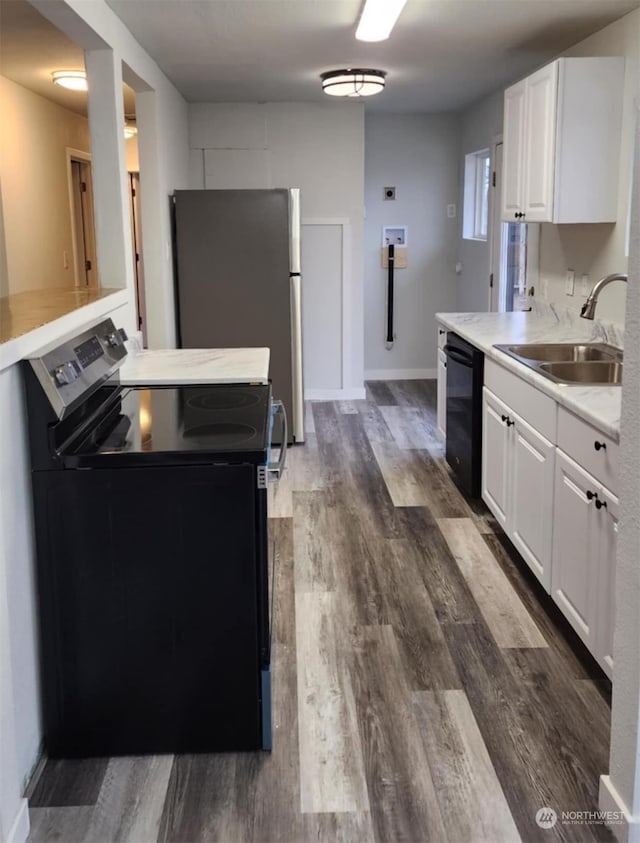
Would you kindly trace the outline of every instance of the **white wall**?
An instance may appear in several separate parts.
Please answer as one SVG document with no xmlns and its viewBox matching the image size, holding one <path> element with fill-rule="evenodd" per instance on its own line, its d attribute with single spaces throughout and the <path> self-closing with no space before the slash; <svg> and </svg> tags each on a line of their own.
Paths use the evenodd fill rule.
<svg viewBox="0 0 640 843">
<path fill-rule="evenodd" d="M 120 293 L 80 310 L 0 348 L 0 490 L 0 757 L 0 840 L 23 841 L 26 833 L 24 802 L 20 798 L 25 781 L 36 761 L 42 734 L 38 714 L 38 677 L 34 596 L 34 550 L 31 529 L 30 484 L 20 374 L 14 360 L 72 331 L 79 331 L 100 315 L 112 312 L 115 323 L 131 329 L 136 324 L 130 255 L 121 250 L 113 259 Z M 147 297 L 153 304 L 150 332 L 158 346 L 172 343 L 172 271 L 168 195 L 175 189 L 188 186 L 187 104 L 102 0 L 87 3 L 80 0 L 32 0 L 39 10 L 77 43 L 93 53 L 97 87 L 102 87 L 109 108 L 99 114 L 97 130 L 101 133 L 100 162 L 93 142 L 94 168 L 102 171 L 96 185 L 96 205 L 101 204 L 103 248 L 111 243 L 126 243 L 130 233 L 127 203 L 124 142 L 117 84 L 124 59 L 140 93 L 138 97 L 144 250 L 148 277 Z M 104 213 L 105 208 L 115 209 L 113 213 Z M 105 190 L 110 177 L 110 191 Z"/>
<path fill-rule="evenodd" d="M 457 285 L 457 310 L 462 312 L 485 311 L 489 309 L 490 241 L 467 240 L 462 238 L 462 207 L 464 192 L 464 163 L 465 155 L 483 149 L 490 149 L 495 137 L 502 134 L 503 120 L 503 92 L 499 91 L 461 113 L 459 163 L 460 189 L 459 197 L 460 207 L 458 230 L 460 239 L 458 253 L 462 268 Z"/>
<path fill-rule="evenodd" d="M 447 205 L 458 203 L 458 119 L 452 115 L 391 115 L 369 114 L 365 124 L 365 284 L 364 307 L 365 341 L 365 376 L 369 378 L 434 377 L 437 363 L 437 340 L 434 319 L 435 312 L 455 310 L 456 301 L 456 278 L 455 271 L 458 219 L 447 217 Z M 382 229 L 384 225 L 408 225 L 407 268 L 394 270 L 394 347 L 388 351 L 385 346 L 387 270 L 382 268 L 381 257 Z M 383 187 L 396 187 L 396 200 L 383 200 Z"/>
<path fill-rule="evenodd" d="M 640 495 L 640 154 L 635 161 L 628 296 L 625 325 L 625 376 L 622 393 L 620 518 L 616 572 L 616 621 L 614 641 L 614 659 L 610 774 L 601 780 L 600 805 L 601 810 L 623 810 L 633 824 L 628 830 L 628 843 L 636 843 L 640 838 L 640 565 L 640 522 L 638 518 Z M 637 147 L 640 151 L 640 84 L 635 110 L 635 135 Z M 613 829 L 620 840 L 625 840 L 622 828 Z"/>
<path fill-rule="evenodd" d="M 32 92 L 4 77 L 0 77 L 0 109 L 4 126 L 0 136 L 0 168 L 7 268 L 7 276 L 11 282 L 6 294 L 50 287 L 75 287 L 72 232 L 69 194 L 67 148 L 90 152 L 88 120 Z M 68 254 L 68 267 L 63 266 L 63 251 Z"/>
<path fill-rule="evenodd" d="M 345 237 L 345 243 L 326 233 L 327 242 L 337 250 L 339 242 L 348 255 L 340 282 L 340 308 L 315 310 L 304 307 L 305 393 L 312 397 L 360 397 L 363 393 L 363 300 L 362 281 L 364 169 L 364 112 L 362 104 L 338 102 L 319 105 L 292 103 L 242 104 L 194 104 L 190 106 L 191 188 L 244 188 L 299 187 L 301 192 L 303 235 L 310 225 L 333 228 L 340 224 Z M 317 248 L 306 248 L 303 242 L 303 297 L 322 295 L 322 288 L 312 290 L 308 285 L 322 285 L 322 258 Z M 338 379 L 332 368 L 337 344 L 341 344 L 341 371 Z M 342 265 L 342 256 L 334 252 L 329 261 Z"/>
</svg>

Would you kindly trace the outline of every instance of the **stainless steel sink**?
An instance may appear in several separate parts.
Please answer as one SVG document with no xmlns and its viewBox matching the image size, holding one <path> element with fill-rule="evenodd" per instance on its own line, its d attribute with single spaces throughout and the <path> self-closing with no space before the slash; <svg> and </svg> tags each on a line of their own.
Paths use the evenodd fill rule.
<svg viewBox="0 0 640 843">
<path fill-rule="evenodd" d="M 541 343 L 539 344 L 529 344 L 505 346 L 499 346 L 504 350 L 508 350 L 515 356 L 537 361 L 549 362 L 606 361 L 622 359 L 622 352 L 611 345 L 587 343 L 582 344 L 566 343 Z"/>
<path fill-rule="evenodd" d="M 531 343 L 527 344 L 497 345 L 495 347 L 532 369 L 557 383 L 598 385 L 607 384 L 620 384 L 622 379 L 622 370 L 623 352 L 614 346 L 603 343 Z"/>
<path fill-rule="evenodd" d="M 565 383 L 598 384 L 609 384 L 618 385 L 622 383 L 623 362 L 581 361 L 579 362 L 553 362 L 541 364 L 539 368 L 541 372 L 559 382 Z"/>
</svg>

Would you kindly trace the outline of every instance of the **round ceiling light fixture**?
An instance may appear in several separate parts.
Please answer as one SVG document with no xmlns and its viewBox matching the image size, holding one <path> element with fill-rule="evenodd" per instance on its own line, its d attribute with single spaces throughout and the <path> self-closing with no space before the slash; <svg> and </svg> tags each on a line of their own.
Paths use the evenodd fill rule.
<svg viewBox="0 0 640 843">
<path fill-rule="evenodd" d="M 375 95 L 384 89 L 386 72 L 380 70 L 355 68 L 328 71 L 321 74 L 322 88 L 325 93 L 331 96 L 356 98 Z"/>
<path fill-rule="evenodd" d="M 69 90 L 80 91 L 87 91 L 88 88 L 86 72 L 82 70 L 60 70 L 52 72 L 52 79 L 54 83 Z"/>
</svg>

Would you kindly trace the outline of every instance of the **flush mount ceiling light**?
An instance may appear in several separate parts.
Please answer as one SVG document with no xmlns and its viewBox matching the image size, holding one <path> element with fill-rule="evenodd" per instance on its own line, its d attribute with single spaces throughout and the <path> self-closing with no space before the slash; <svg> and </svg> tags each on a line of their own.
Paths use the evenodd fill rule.
<svg viewBox="0 0 640 843">
<path fill-rule="evenodd" d="M 380 70 L 368 69 L 349 68 L 325 72 L 321 75 L 323 91 L 328 95 L 340 97 L 359 97 L 370 96 L 378 93 L 384 89 L 386 73 Z"/>
<path fill-rule="evenodd" d="M 82 70 L 60 70 L 52 73 L 52 79 L 55 84 L 68 89 L 76 91 L 88 91 L 88 86 L 87 81 L 86 72 Z"/>
<path fill-rule="evenodd" d="M 384 40 L 388 38 L 396 22 L 406 3 L 406 0 L 366 0 L 356 33 L 356 39 L 363 41 L 374 42 Z"/>
</svg>

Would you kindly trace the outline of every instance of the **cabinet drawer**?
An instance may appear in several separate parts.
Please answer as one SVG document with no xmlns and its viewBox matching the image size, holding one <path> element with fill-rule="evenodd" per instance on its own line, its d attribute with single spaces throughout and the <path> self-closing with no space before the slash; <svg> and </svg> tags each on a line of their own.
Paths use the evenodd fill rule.
<svg viewBox="0 0 640 843">
<path fill-rule="evenodd" d="M 612 492 L 617 495 L 618 481 L 618 445 L 614 440 L 604 434 L 587 422 L 574 415 L 563 407 L 558 408 L 558 446 L 581 466 Z"/>
<path fill-rule="evenodd" d="M 489 389 L 499 398 L 507 404 L 528 423 L 551 442 L 556 443 L 557 419 L 557 407 L 555 401 L 513 373 L 504 368 L 492 360 L 485 358 L 484 378 L 485 386 Z"/>
</svg>

